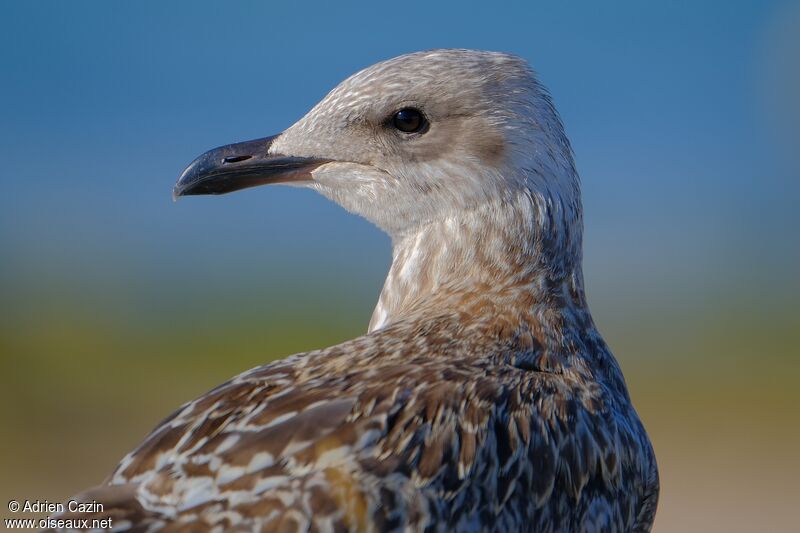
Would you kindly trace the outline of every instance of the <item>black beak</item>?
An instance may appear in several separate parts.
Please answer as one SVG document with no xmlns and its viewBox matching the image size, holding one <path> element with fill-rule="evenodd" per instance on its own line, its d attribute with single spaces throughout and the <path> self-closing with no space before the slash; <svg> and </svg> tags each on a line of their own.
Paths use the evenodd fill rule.
<svg viewBox="0 0 800 533">
<path fill-rule="evenodd" d="M 173 198 L 189 195 L 221 194 L 265 184 L 312 181 L 311 172 L 319 166 L 330 161 L 316 158 L 292 157 L 268 153 L 270 147 L 278 135 L 260 139 L 222 146 L 211 150 L 198 157 L 184 170 L 173 189 Z"/>
</svg>

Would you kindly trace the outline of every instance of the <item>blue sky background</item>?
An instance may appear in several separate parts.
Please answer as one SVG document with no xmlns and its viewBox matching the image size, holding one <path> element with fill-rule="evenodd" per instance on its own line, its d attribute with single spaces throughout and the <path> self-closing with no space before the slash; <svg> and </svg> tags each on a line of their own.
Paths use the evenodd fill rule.
<svg viewBox="0 0 800 533">
<path fill-rule="evenodd" d="M 675 295 L 675 284 L 685 284 L 691 294 L 704 287 L 724 292 L 731 282 L 755 278 L 771 283 L 796 271 L 798 255 L 795 204 L 798 191 L 798 90 L 799 42 L 797 3 L 767 2 L 640 3 L 457 3 L 275 5 L 259 2 L 82 3 L 18 2 L 4 5 L 0 25 L 0 181 L 0 238 L 3 279 L 16 288 L 47 282 L 97 286 L 125 281 L 151 288 L 196 281 L 271 280 L 279 271 L 285 282 L 339 271 L 367 282 L 373 294 L 388 263 L 388 241 L 375 230 L 310 192 L 278 188 L 171 203 L 170 186 L 185 164 L 208 147 L 278 132 L 292 123 L 341 79 L 366 65 L 409 51 L 438 47 L 466 47 L 510 51 L 529 59 L 553 94 L 575 148 L 583 181 L 586 215 L 586 268 L 590 292 L 602 299 L 623 293 L 645 298 Z"/>
</svg>

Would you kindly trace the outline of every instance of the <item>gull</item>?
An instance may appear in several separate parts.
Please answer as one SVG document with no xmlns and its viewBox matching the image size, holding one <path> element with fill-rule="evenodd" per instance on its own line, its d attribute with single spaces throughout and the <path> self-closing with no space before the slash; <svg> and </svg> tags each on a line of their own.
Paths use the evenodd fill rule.
<svg viewBox="0 0 800 533">
<path fill-rule="evenodd" d="M 300 120 L 279 135 L 221 147 L 202 154 L 183 172 L 174 188 L 174 197 L 225 193 L 258 185 L 282 183 L 312 189 L 377 225 L 391 237 L 393 260 L 366 335 L 328 348 L 295 355 L 249 370 L 179 408 L 127 455 L 103 484 L 78 496 L 77 501 L 102 503 L 103 513 L 64 513 L 61 518 L 112 518 L 115 531 L 650 531 L 660 490 L 657 467 L 650 441 L 632 404 L 619 366 L 594 324 L 587 305 L 582 272 L 582 210 L 578 178 L 569 141 L 549 95 L 524 60 L 505 53 L 450 49 L 407 54 L 366 68 L 341 83 Z"/>
</svg>

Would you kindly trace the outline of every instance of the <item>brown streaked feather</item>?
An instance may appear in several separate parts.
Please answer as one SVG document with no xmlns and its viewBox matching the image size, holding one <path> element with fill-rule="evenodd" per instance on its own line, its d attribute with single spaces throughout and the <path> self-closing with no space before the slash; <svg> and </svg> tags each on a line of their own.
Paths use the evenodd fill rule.
<svg viewBox="0 0 800 533">
<path fill-rule="evenodd" d="M 571 528 L 571 511 L 589 491 L 618 499 L 626 496 L 620 488 L 626 476 L 645 477 L 633 455 L 647 452 L 630 431 L 614 424 L 626 409 L 601 388 L 587 384 L 565 367 L 556 373 L 521 369 L 504 361 L 505 340 L 498 340 L 479 358 L 468 357 L 479 348 L 466 339 L 430 337 L 417 348 L 428 355 L 407 360 L 404 349 L 392 340 L 419 327 L 416 323 L 402 323 L 349 343 L 251 370 L 179 410 L 122 462 L 105 489 L 125 488 L 125 497 L 112 505 L 118 516 L 136 516 L 155 530 L 162 526 L 271 528 L 317 524 L 325 527 L 364 530 L 388 524 L 416 528 L 434 524 L 461 529 L 469 524 L 512 524 L 523 516 L 539 520 L 541 526 Z M 438 319 L 433 325 L 445 336 L 460 325 L 451 318 Z M 633 512 L 639 501 L 634 496 L 627 507 Z M 628 516 L 619 516 L 619 524 L 631 523 Z M 385 506 L 388 493 L 393 505 Z"/>
</svg>

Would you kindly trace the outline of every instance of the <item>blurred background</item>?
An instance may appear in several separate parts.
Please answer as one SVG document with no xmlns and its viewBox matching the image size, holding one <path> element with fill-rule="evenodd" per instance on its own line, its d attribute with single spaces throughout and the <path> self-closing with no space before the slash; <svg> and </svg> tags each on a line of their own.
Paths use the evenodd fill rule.
<svg viewBox="0 0 800 533">
<path fill-rule="evenodd" d="M 798 309 L 800 148 L 800 1 L 555 3 L 334 3 L 318 4 L 242 2 L 15 2 L 0 9 L 0 498 L 60 500 L 101 481 L 125 453 L 171 410 L 242 370 L 292 353 L 329 345 L 363 333 L 390 261 L 389 240 L 376 229 L 309 191 L 277 187 L 171 202 L 171 187 L 185 164 L 210 147 L 279 132 L 295 121 L 344 77 L 377 61 L 410 51 L 440 47 L 462 47 L 509 51 L 529 59 L 553 94 L 575 150 L 584 190 L 586 286 L 595 318 L 624 369 L 634 401 L 654 443 L 663 480 L 655 531 L 784 531 L 796 528 L 800 439 L 800 313 Z"/>
</svg>

